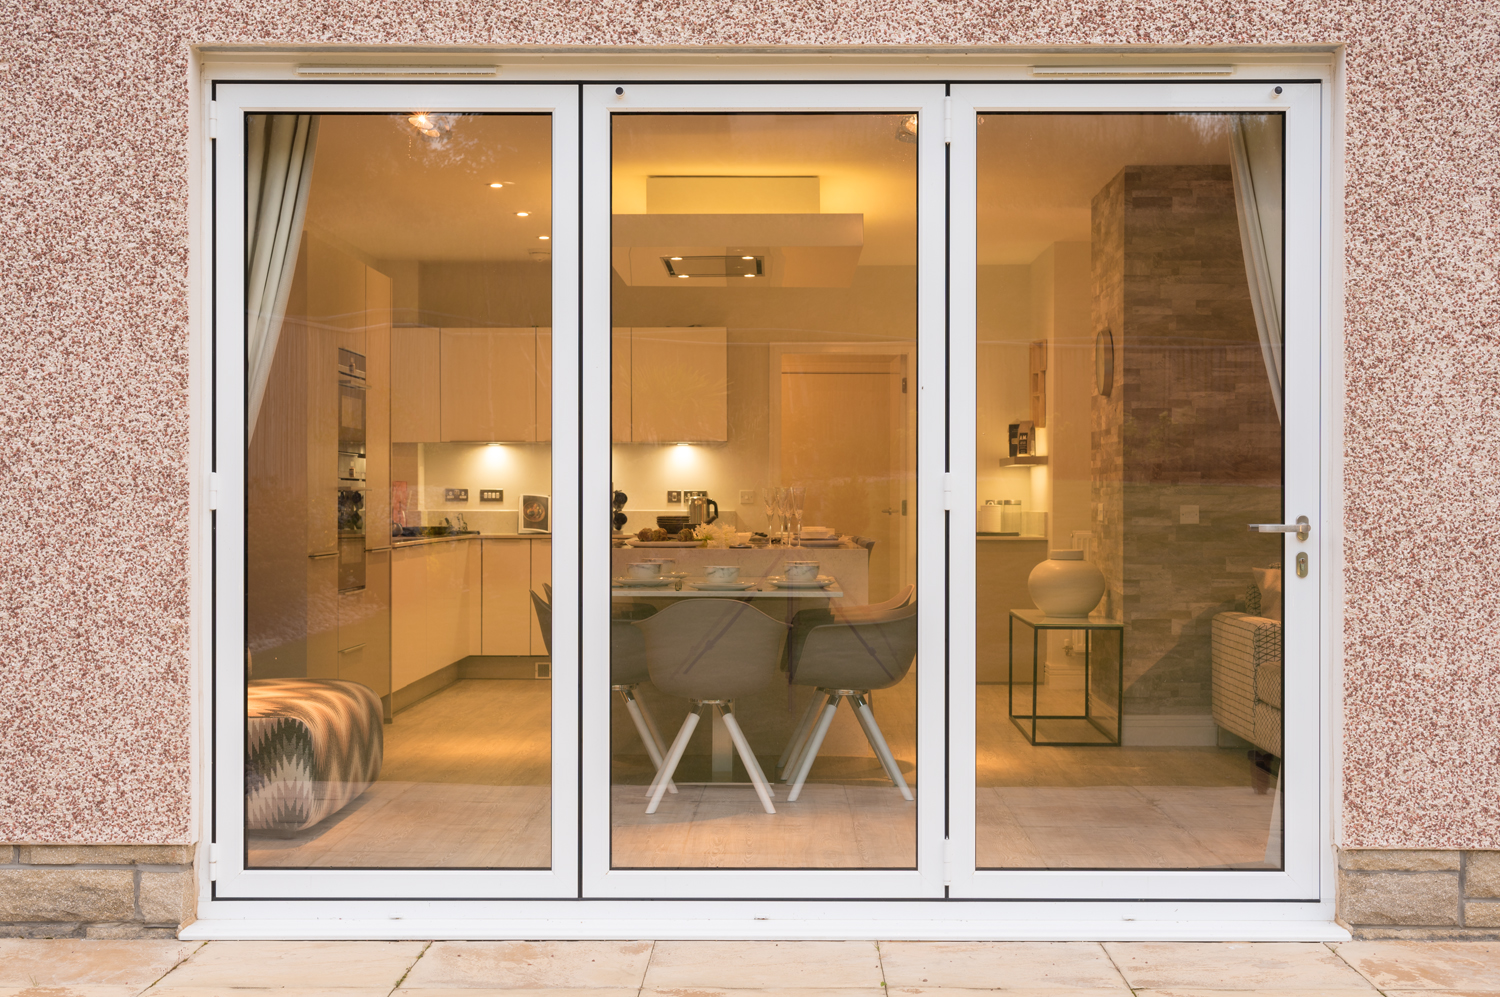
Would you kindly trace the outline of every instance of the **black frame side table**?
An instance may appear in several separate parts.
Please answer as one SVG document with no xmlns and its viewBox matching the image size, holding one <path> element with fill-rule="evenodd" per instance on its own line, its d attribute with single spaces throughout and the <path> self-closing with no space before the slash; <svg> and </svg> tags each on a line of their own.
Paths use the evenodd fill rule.
<svg viewBox="0 0 1500 997">
<path fill-rule="evenodd" d="M 1009 616 L 1008 643 L 1008 709 L 1011 720 L 1033 746 L 1120 746 L 1122 741 L 1123 719 L 1124 623 L 1086 618 L 1049 617 L 1037 609 L 1011 609 Z M 1084 631 L 1084 665 L 1083 714 L 1040 715 L 1038 711 L 1039 665 L 1039 633 L 1051 630 Z M 1090 652 L 1094 633 L 1113 631 L 1118 634 L 1119 661 L 1114 730 L 1100 723 L 1094 715 Z M 1015 712 L 1014 679 L 1015 626 L 1017 621 L 1031 628 L 1033 636 L 1031 713 Z M 1038 740 L 1037 723 L 1041 720 L 1085 720 L 1107 739 L 1100 741 L 1062 741 Z M 1024 722 L 1030 720 L 1030 731 Z"/>
</svg>

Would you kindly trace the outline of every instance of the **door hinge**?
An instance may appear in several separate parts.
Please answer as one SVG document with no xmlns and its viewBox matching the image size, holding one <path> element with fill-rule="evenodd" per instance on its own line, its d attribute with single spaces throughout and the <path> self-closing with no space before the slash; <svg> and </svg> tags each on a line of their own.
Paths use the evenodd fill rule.
<svg viewBox="0 0 1500 997">
<path fill-rule="evenodd" d="M 218 136 L 218 106 L 215 100 L 208 101 L 208 135 L 211 140 L 216 140 Z"/>
<path fill-rule="evenodd" d="M 943 842 L 943 886 L 951 886 L 952 882 L 952 845 L 950 839 L 945 838 Z"/>
<path fill-rule="evenodd" d="M 943 510 L 950 510 L 953 508 L 952 501 L 953 494 L 952 473 L 945 473 L 943 476 L 942 489 L 943 487 Z"/>
<path fill-rule="evenodd" d="M 208 863 L 209 879 L 216 882 L 219 877 L 219 869 L 220 847 L 218 843 L 214 842 L 209 844 L 208 849 L 209 859 Z"/>
<path fill-rule="evenodd" d="M 944 96 L 944 141 L 945 145 L 951 145 L 953 133 L 952 96 Z"/>
<path fill-rule="evenodd" d="M 208 484 L 207 488 L 208 498 L 208 506 L 209 510 L 217 510 L 219 506 L 220 475 L 216 472 L 211 472 L 208 476 Z"/>
</svg>

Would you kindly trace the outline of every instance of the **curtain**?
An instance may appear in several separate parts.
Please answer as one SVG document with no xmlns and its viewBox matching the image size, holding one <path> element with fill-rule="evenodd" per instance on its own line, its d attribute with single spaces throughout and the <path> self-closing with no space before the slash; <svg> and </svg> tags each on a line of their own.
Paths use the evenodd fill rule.
<svg viewBox="0 0 1500 997">
<path fill-rule="evenodd" d="M 314 115 L 249 115 L 247 142 L 246 183 L 246 294 L 248 382 L 247 439 L 252 438 L 268 382 L 287 305 L 306 212 L 319 119 Z"/>
<path fill-rule="evenodd" d="M 1283 300 L 1283 189 L 1282 120 L 1279 115 L 1234 115 L 1231 136 L 1231 165 L 1241 239 L 1251 299 L 1269 382 L 1279 421 L 1283 416 L 1282 304 Z"/>
</svg>

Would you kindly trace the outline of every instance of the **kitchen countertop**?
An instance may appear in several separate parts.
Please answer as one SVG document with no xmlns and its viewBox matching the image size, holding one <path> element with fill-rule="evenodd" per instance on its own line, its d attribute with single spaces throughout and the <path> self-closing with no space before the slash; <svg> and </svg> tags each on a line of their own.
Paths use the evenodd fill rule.
<svg viewBox="0 0 1500 997">
<path fill-rule="evenodd" d="M 467 533 L 456 535 L 428 537 L 392 538 L 392 547 L 401 548 L 445 542 L 465 540 L 515 539 L 532 540 L 541 539 L 550 540 L 552 535 L 548 533 Z"/>
</svg>

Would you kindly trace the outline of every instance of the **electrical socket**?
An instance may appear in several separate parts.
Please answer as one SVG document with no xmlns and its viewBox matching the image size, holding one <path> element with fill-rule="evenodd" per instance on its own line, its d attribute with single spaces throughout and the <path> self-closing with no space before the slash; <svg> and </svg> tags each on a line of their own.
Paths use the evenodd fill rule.
<svg viewBox="0 0 1500 997">
<path fill-rule="evenodd" d="M 666 502 L 669 504 L 680 504 L 682 501 L 682 492 L 679 490 L 668 490 L 666 494 Z"/>
<path fill-rule="evenodd" d="M 756 500 L 756 491 L 752 489 L 743 489 L 739 491 L 739 501 L 741 505 L 753 505 Z"/>
<path fill-rule="evenodd" d="M 468 502 L 469 496 L 467 488 L 445 488 L 444 493 L 444 501 L 449 501 Z"/>
</svg>

